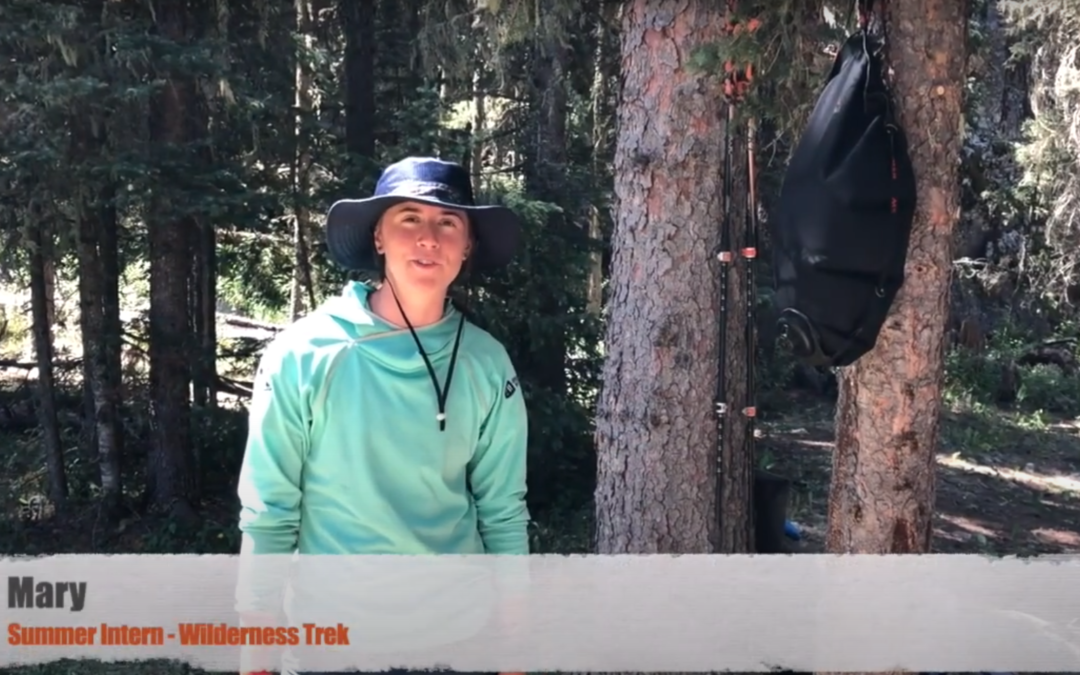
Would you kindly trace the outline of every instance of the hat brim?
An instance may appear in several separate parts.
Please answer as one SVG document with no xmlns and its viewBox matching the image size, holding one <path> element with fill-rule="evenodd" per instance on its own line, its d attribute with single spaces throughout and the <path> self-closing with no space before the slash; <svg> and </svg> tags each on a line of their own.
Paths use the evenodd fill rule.
<svg viewBox="0 0 1080 675">
<path fill-rule="evenodd" d="M 478 244 L 472 263 L 474 269 L 486 271 L 506 266 L 512 259 L 522 239 L 522 223 L 516 212 L 501 205 L 464 206 L 421 197 L 389 195 L 356 200 L 340 200 L 334 203 L 326 214 L 325 235 L 328 254 L 331 260 L 344 269 L 374 271 L 376 267 L 376 256 L 372 231 L 386 209 L 403 202 L 411 201 L 461 210 L 467 213 Z"/>
</svg>

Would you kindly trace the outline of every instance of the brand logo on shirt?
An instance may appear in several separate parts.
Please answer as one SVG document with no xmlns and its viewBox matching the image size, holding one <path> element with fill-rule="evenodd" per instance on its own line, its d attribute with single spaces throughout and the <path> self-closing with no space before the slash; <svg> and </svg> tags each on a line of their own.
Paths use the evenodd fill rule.
<svg viewBox="0 0 1080 675">
<path fill-rule="evenodd" d="M 511 397 L 517 390 L 519 384 L 518 379 L 516 376 L 506 382 L 504 389 L 504 394 L 507 399 Z"/>
</svg>

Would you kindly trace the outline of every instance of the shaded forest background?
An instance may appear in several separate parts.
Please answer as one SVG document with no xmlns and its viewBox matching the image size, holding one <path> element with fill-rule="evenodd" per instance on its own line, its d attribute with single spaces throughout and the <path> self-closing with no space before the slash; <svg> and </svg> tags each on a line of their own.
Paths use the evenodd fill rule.
<svg viewBox="0 0 1080 675">
<path fill-rule="evenodd" d="M 244 404 L 259 351 L 279 328 L 338 292 L 346 278 L 326 261 L 321 239 L 322 215 L 333 200 L 370 192 L 383 165 L 409 154 L 441 155 L 467 164 L 484 199 L 510 204 L 528 220 L 525 248 L 509 271 L 476 279 L 460 291 L 480 323 L 508 346 L 531 410 L 530 501 L 535 551 L 590 551 L 596 469 L 593 420 L 600 383 L 613 212 L 613 169 L 620 76 L 620 3 L 533 0 L 517 2 L 272 0 L 165 3 L 89 0 L 76 4 L 8 0 L 0 10 L 0 279 L 0 542 L 8 553 L 77 551 L 236 552 L 238 545 L 235 483 L 246 431 Z M 1080 550 L 1080 477 L 1077 242 L 1080 237 L 1080 11 L 1063 0 L 1035 3 L 971 0 L 963 178 L 948 328 L 946 423 L 942 430 L 935 549 L 1010 552 Z M 727 46 L 726 56 L 759 64 L 747 107 L 757 118 L 758 212 L 766 223 L 789 154 L 842 36 L 854 26 L 848 2 L 773 2 L 756 39 Z M 801 526 L 805 550 L 821 548 L 836 377 L 792 363 L 775 333 L 764 240 L 757 293 L 759 433 L 757 463 L 797 481 L 790 515 Z M 719 54 L 704 51 L 692 60 L 702 71 L 721 67 Z"/>
</svg>

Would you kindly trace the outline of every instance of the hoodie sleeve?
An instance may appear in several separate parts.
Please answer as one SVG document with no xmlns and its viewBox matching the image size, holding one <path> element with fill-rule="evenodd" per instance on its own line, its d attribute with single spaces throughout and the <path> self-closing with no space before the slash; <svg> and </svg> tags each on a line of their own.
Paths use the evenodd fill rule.
<svg viewBox="0 0 1080 675">
<path fill-rule="evenodd" d="M 480 533 L 487 552 L 493 554 L 529 554 L 528 530 L 529 515 L 526 504 L 526 471 L 528 424 L 525 402 L 517 376 L 508 356 L 504 350 L 500 362 L 499 386 L 480 435 L 479 445 L 470 464 L 470 485 L 477 507 Z"/>
<path fill-rule="evenodd" d="M 263 353 L 255 379 L 249 413 L 249 430 L 239 477 L 238 494 L 241 506 L 239 524 L 241 535 L 241 581 L 237 600 L 239 611 L 277 611 L 283 579 L 282 561 L 292 554 L 297 542 L 300 518 L 300 476 L 308 445 L 306 405 L 304 401 L 298 355 L 290 351 L 283 334 Z"/>
</svg>

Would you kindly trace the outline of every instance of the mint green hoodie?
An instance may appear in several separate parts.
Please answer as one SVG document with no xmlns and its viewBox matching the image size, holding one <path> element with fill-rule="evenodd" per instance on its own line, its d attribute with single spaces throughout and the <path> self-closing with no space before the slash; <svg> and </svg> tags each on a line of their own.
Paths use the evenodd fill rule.
<svg viewBox="0 0 1080 675">
<path fill-rule="evenodd" d="M 526 461 L 527 421 L 525 405 L 515 370 L 503 346 L 489 334 L 466 320 L 449 391 L 445 401 L 445 430 L 440 430 L 438 398 L 427 367 L 408 328 L 395 328 L 371 312 L 367 299 L 372 287 L 355 281 L 313 313 L 292 324 L 274 339 L 260 361 L 251 404 L 249 433 L 239 481 L 240 523 L 245 552 L 286 554 L 457 553 L 527 554 Z M 461 315 L 450 305 L 440 322 L 415 330 L 444 389 Z"/>
</svg>

